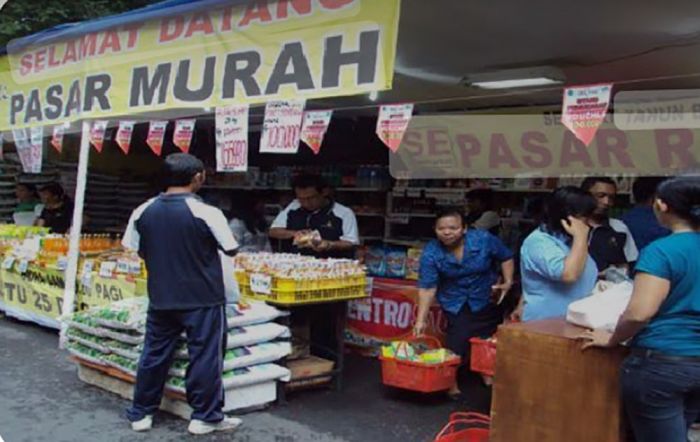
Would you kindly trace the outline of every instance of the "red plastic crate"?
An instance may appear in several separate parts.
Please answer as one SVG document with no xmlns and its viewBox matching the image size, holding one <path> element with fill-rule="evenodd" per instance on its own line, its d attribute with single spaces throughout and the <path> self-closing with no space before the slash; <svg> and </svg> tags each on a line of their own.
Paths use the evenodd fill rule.
<svg viewBox="0 0 700 442">
<path fill-rule="evenodd" d="M 495 371 L 496 355 L 496 342 L 489 340 L 477 338 L 470 338 L 471 348 L 470 366 L 472 371 L 490 376 L 493 376 Z"/>
<path fill-rule="evenodd" d="M 380 356 L 382 368 L 382 378 L 383 384 L 388 386 L 425 393 L 429 393 L 447 390 L 453 386 L 456 380 L 457 370 L 461 362 L 458 357 L 440 364 L 428 364 L 397 359 Z M 423 340 L 430 343 L 433 348 L 439 348 L 440 344 L 437 339 L 429 337 L 414 339 L 412 340 Z"/>
</svg>

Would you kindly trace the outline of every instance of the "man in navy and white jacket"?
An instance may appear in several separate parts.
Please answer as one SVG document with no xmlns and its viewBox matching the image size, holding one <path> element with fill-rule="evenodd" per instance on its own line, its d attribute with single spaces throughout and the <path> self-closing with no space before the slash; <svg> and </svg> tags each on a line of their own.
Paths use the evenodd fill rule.
<svg viewBox="0 0 700 442">
<path fill-rule="evenodd" d="M 206 180 L 202 162 L 189 154 L 174 154 L 167 157 L 164 165 L 167 190 L 139 207 L 133 212 L 122 242 L 126 248 L 137 251 L 145 261 L 148 274 L 149 305 L 143 353 L 139 362 L 133 403 L 126 413 L 135 431 L 146 431 L 152 428 L 152 417 L 160 404 L 173 354 L 183 330 L 187 336 L 189 363 L 186 382 L 187 400 L 193 411 L 188 431 L 193 434 L 206 434 L 215 431 L 233 430 L 242 423 L 239 419 L 226 417 L 222 411 L 224 399 L 222 375 L 226 330 L 224 275 L 219 251 L 233 257 L 238 246 L 221 211 L 206 204 L 195 194 Z"/>
</svg>

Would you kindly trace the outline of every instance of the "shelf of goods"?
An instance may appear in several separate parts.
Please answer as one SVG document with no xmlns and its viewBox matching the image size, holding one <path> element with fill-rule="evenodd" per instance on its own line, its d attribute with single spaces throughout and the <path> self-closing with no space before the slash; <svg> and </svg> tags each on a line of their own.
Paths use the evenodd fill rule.
<svg viewBox="0 0 700 442">
<path fill-rule="evenodd" d="M 276 400 L 278 381 L 288 382 L 291 375 L 289 369 L 277 364 L 292 353 L 289 328 L 273 321 L 287 314 L 265 303 L 252 301 L 228 304 L 226 308 L 228 336 L 222 374 L 225 393 L 224 411 L 258 408 Z M 74 314 L 68 321 L 67 348 L 78 364 L 97 370 L 105 376 L 113 377 L 130 383 L 134 382 L 139 359 L 142 353 L 148 304 L 147 298 L 136 298 L 113 303 Z M 189 363 L 186 339 L 184 333 L 177 347 L 174 361 L 169 371 L 165 387 L 170 396 L 184 402 L 186 393 L 185 378 Z"/>
<path fill-rule="evenodd" d="M 344 259 L 318 259 L 311 257 L 288 254 L 260 253 L 255 254 L 241 253 L 234 258 L 235 273 L 241 294 L 246 298 L 266 301 L 272 304 L 286 306 L 308 304 L 363 298 L 367 296 L 367 280 L 364 268 L 356 261 Z"/>
<path fill-rule="evenodd" d="M 67 263 L 68 237 L 60 235 L 50 235 L 44 228 L 9 225 L 0 225 L 0 248 L 2 263 L 0 270 L 0 308 L 9 316 L 53 328 L 60 328 L 59 318 L 62 313 L 65 282 L 64 275 Z M 145 270 L 139 257 L 121 250 L 118 238 L 111 238 L 106 235 L 83 235 L 80 240 L 81 253 L 78 264 L 78 278 L 75 309 L 81 310 L 128 298 L 146 296 Z"/>
</svg>

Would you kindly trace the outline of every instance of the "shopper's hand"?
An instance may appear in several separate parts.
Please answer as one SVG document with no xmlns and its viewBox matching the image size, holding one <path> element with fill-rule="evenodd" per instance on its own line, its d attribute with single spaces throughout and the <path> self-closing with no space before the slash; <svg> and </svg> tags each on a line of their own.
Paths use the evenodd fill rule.
<svg viewBox="0 0 700 442">
<path fill-rule="evenodd" d="M 426 329 L 426 325 L 424 320 L 417 320 L 414 326 L 413 331 L 413 332 L 416 337 L 419 337 L 424 335 Z"/>
<path fill-rule="evenodd" d="M 517 307 L 510 315 L 508 319 L 512 322 L 521 322 L 522 320 L 523 310 L 524 306 L 521 304 L 517 306 Z"/>
<path fill-rule="evenodd" d="M 504 283 L 497 284 L 492 286 L 492 299 L 495 304 L 500 305 L 504 298 L 505 298 L 512 288 L 512 282 L 502 282 Z"/>
<path fill-rule="evenodd" d="M 589 330 L 583 333 L 576 338 L 583 341 L 582 350 L 585 350 L 592 347 L 612 347 L 613 345 L 611 339 L 613 334 L 604 330 L 594 329 L 596 330 Z"/>
<path fill-rule="evenodd" d="M 565 231 L 575 238 L 587 238 L 590 231 L 590 228 L 586 222 L 572 216 L 568 216 L 566 220 L 562 220 L 561 223 Z"/>
</svg>

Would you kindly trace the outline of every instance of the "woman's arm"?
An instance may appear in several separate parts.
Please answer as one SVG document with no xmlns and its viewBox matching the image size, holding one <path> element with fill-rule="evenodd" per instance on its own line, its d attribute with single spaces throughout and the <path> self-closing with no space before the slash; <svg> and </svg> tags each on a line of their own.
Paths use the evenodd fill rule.
<svg viewBox="0 0 700 442">
<path fill-rule="evenodd" d="M 561 280 L 566 283 L 572 283 L 577 281 L 583 274 L 588 257 L 588 236 L 590 229 L 588 225 L 583 221 L 573 217 L 569 217 L 568 220 L 562 220 L 562 225 L 567 232 L 573 237 L 573 241 L 571 250 L 565 260 Z"/>
<path fill-rule="evenodd" d="M 436 287 L 431 289 L 419 289 L 419 299 L 417 316 L 414 328 L 414 334 L 417 336 L 421 336 L 425 331 L 427 318 L 430 308 L 434 301 L 437 291 Z"/>
<path fill-rule="evenodd" d="M 583 349 L 591 347 L 610 347 L 618 345 L 633 337 L 646 326 L 651 319 L 657 314 L 661 305 L 668 296 L 670 289 L 670 281 L 662 278 L 645 273 L 638 273 L 634 281 L 634 289 L 630 302 L 619 321 L 613 334 L 602 330 L 594 330 L 583 333 L 580 337 L 588 342 L 584 343 Z"/>
<path fill-rule="evenodd" d="M 501 273 L 502 281 L 492 287 L 493 291 L 493 299 L 496 304 L 500 304 L 511 289 L 513 284 L 515 266 L 513 258 L 501 263 Z"/>
</svg>

